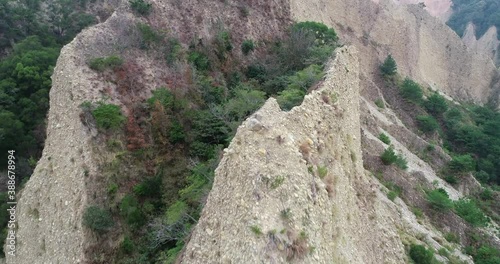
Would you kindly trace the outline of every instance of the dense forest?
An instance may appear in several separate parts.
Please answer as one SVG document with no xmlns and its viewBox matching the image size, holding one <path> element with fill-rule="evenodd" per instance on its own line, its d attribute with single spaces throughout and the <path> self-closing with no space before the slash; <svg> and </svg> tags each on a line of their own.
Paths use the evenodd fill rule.
<svg viewBox="0 0 500 264">
<path fill-rule="evenodd" d="M 51 75 L 62 47 L 70 41 L 84 28 L 96 22 L 96 18 L 84 11 L 87 5 L 86 1 L 59 0 L 48 2 L 43 2 L 39 0 L 0 0 L 0 149 L 0 159 L 7 161 L 8 150 L 16 150 L 16 173 L 19 180 L 17 184 L 27 180 L 41 155 L 45 138 L 45 128 L 46 116 L 49 105 L 49 91 L 51 87 Z M 1 208 L 0 219 L 0 225 L 4 237 L 8 218 L 6 207 L 6 193 L 0 193 Z M 0 170 L 6 169 L 8 163 L 2 162 L 0 166 Z M 2 238 L 0 245 L 4 242 Z"/>
<path fill-rule="evenodd" d="M 471 22 L 476 26 L 476 37 L 479 38 L 492 26 L 500 27 L 500 2 L 496 0 L 453 0 L 453 13 L 447 23 L 452 29 L 456 31 L 459 36 L 463 36 L 465 30 L 468 23 Z"/>
<path fill-rule="evenodd" d="M 48 108 L 48 95 L 51 85 L 51 75 L 61 48 L 75 37 L 83 28 L 96 22 L 96 18 L 84 11 L 87 5 L 87 1 L 80 1 L 60 0 L 48 2 L 43 2 L 39 0 L 24 0 L 20 1 L 6 0 L 0 0 L 0 121 L 0 158 L 6 160 L 7 150 L 14 149 L 18 160 L 18 172 L 23 176 L 28 176 L 30 168 L 40 156 L 45 136 L 45 119 Z M 4 168 L 7 164 L 2 164 L 0 168 Z"/>
</svg>

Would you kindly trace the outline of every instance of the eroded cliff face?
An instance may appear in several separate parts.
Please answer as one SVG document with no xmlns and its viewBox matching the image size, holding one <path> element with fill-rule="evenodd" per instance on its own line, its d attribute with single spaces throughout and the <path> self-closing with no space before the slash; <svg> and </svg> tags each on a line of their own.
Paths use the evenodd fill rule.
<svg viewBox="0 0 500 264">
<path fill-rule="evenodd" d="M 464 42 L 470 49 L 486 55 L 490 57 L 494 61 L 496 65 L 500 65 L 500 59 L 498 53 L 498 49 L 500 42 L 498 39 L 498 35 L 497 28 L 493 26 L 489 28 L 487 32 L 482 36 L 478 40 L 476 37 L 474 25 L 471 23 L 469 23 L 466 29 L 462 38 Z"/>
<path fill-rule="evenodd" d="M 97 130 L 85 120 L 80 105 L 84 102 L 104 101 L 122 106 L 123 113 L 129 114 L 130 106 L 151 96 L 151 91 L 167 83 L 174 73 L 139 47 L 140 39 L 135 25 L 146 20 L 132 14 L 128 1 L 110 1 L 105 7 L 115 11 L 106 21 L 83 31 L 69 44 L 63 47 L 52 77 L 53 84 L 50 94 L 50 109 L 48 114 L 47 137 L 43 154 L 34 172 L 19 197 L 17 214 L 18 220 L 16 257 L 7 257 L 7 263 L 79 263 L 106 262 L 102 254 L 103 246 L 96 244 L 98 234 L 82 226 L 83 211 L 91 204 L 102 204 L 106 202 L 106 177 L 103 173 L 103 166 L 108 160 L 104 142 L 99 140 Z M 227 25 L 233 33 L 233 40 L 240 44 L 244 37 L 261 37 L 279 36 L 289 21 L 288 5 L 280 1 L 255 1 L 251 3 L 236 0 L 230 3 L 198 1 L 152 1 L 154 13 L 149 16 L 149 23 L 178 37 L 185 43 L 210 37 L 219 22 Z M 93 58 L 110 56 L 119 54 L 135 70 L 128 90 L 118 89 L 117 85 L 89 68 L 87 62 Z M 109 232 L 109 244 L 115 243 L 119 234 Z M 241 17 L 241 6 L 252 16 L 246 19 Z"/>
<path fill-rule="evenodd" d="M 443 21 L 447 21 L 452 12 L 452 1 L 450 0 L 395 0 L 403 4 L 417 4 L 422 3 L 425 5 L 425 9 L 433 16 L 440 18 Z"/>
<path fill-rule="evenodd" d="M 246 6 L 246 1 L 213 2 L 195 1 L 153 1 L 154 10 L 149 22 L 158 28 L 167 28 L 186 44 L 195 37 L 209 37 L 215 14 L 234 31 L 235 47 L 246 37 L 258 39 L 280 34 L 292 17 L 300 21 L 310 20 L 319 21 L 335 28 L 350 47 L 340 49 L 322 84 L 305 99 L 303 104 L 289 112 L 281 111 L 273 98 L 243 124 L 222 159 L 206 206 L 183 255 L 182 263 L 255 263 L 259 261 L 281 263 L 288 259 L 296 259 L 309 263 L 404 263 L 406 258 L 402 241 L 425 234 L 426 240 L 437 249 L 442 246 L 434 239 L 443 237 L 430 226 L 420 224 L 407 206 L 398 198 L 394 204 L 380 190 L 382 186 L 363 169 L 363 158 L 368 154 L 361 152 L 361 139 L 365 148 L 377 154 L 383 145 L 373 136 L 381 129 L 393 135 L 399 151 L 421 138 L 413 134 L 410 141 L 393 131 L 401 129 L 402 124 L 390 110 L 382 114 L 374 109 L 372 101 L 381 95 L 375 80 L 380 62 L 390 53 L 396 58 L 400 72 L 443 92 L 455 99 L 485 102 L 490 94 L 490 81 L 497 72 L 491 60 L 470 52 L 451 30 L 417 6 L 406 7 L 385 1 L 379 4 L 366 0 L 347 1 L 339 0 L 291 1 L 250 1 L 248 18 L 240 18 L 241 6 Z M 128 9 L 128 0 L 116 5 L 116 12 L 105 22 L 86 30 L 63 49 L 54 72 L 47 129 L 48 134 L 43 156 L 19 198 L 18 252 L 15 258 L 7 257 L 7 263 L 86 263 L 97 248 L 95 234 L 82 226 L 82 213 L 90 203 L 104 203 L 102 167 L 106 153 L 96 148 L 96 129 L 82 123 L 80 104 L 86 101 L 96 102 L 107 96 L 111 102 L 120 105 L 126 114 L 130 101 L 140 101 L 150 96 L 150 91 L 162 85 L 173 73 L 133 45 L 137 40 L 133 28 L 137 22 L 145 20 L 133 16 Z M 88 59 L 119 54 L 135 63 L 143 72 L 137 82 L 140 86 L 124 94 L 87 67 Z M 416 157 L 410 164 L 412 172 L 423 172 L 428 182 L 436 179 L 435 171 Z M 439 181 L 455 199 L 463 194 Z M 471 259 L 454 252 L 466 261 Z"/>
<path fill-rule="evenodd" d="M 310 20 L 320 21 L 339 30 L 343 39 L 357 47 L 362 58 L 361 63 L 362 74 L 369 76 L 373 74 L 378 74 L 377 68 L 380 63 L 388 54 L 392 54 L 398 65 L 398 73 L 424 83 L 456 99 L 481 103 L 486 103 L 491 93 L 491 82 L 497 71 L 491 59 L 481 54 L 470 51 L 457 35 L 441 21 L 416 5 L 400 5 L 388 0 L 382 1 L 378 4 L 367 0 L 345 1 L 339 0 L 329 1 L 317 0 L 306 3 L 291 0 L 292 16 L 299 21 Z"/>
<path fill-rule="evenodd" d="M 358 58 L 353 47 L 339 49 L 335 60 L 328 69 L 326 78 L 318 89 L 307 95 L 302 105 L 287 112 L 281 111 L 275 99 L 270 99 L 265 105 L 242 124 L 224 155 L 216 172 L 214 183 L 201 217 L 186 248 L 182 263 L 284 263 L 288 259 L 299 259 L 305 263 L 404 263 L 404 251 L 391 217 L 393 213 L 377 197 L 377 187 L 365 174 L 362 163 L 360 139 Z M 261 230 L 261 235 L 255 229 Z"/>
<path fill-rule="evenodd" d="M 265 105 L 242 124 L 229 147 L 224 150 L 224 155 L 217 169 L 212 189 L 199 221 L 194 230 L 181 258 L 180 263 L 286 263 L 292 261 L 303 263 L 407 263 L 404 243 L 426 243 L 437 250 L 447 245 L 441 233 L 437 231 L 427 222 L 418 221 L 408 205 L 399 198 L 392 202 L 384 195 L 385 189 L 371 173 L 363 169 L 363 156 L 368 154 L 361 149 L 361 140 L 379 140 L 366 128 L 370 116 L 364 106 L 360 108 L 360 86 L 358 55 L 354 47 L 347 47 L 337 51 L 335 59 L 329 66 L 325 79 L 313 92 L 306 96 L 302 104 L 288 112 L 282 111 L 274 99 L 269 99 Z M 410 160 L 410 172 L 419 171 L 422 164 L 412 158 L 411 151 L 404 153 Z M 467 263 L 472 263 L 471 259 L 455 249 L 450 254 Z M 453 199 L 458 199 L 462 194 L 446 184 L 442 183 Z M 434 175 L 425 175 L 424 184 L 440 178 Z M 399 150 L 408 143 L 394 139 Z M 375 148 L 368 148 L 367 152 L 382 152 Z"/>
</svg>

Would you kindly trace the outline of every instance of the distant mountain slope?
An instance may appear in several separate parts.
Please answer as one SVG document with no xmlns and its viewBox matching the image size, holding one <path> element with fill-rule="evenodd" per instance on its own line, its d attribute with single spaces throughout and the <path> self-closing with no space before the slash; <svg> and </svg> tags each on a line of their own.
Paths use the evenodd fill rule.
<svg viewBox="0 0 500 264">
<path fill-rule="evenodd" d="M 453 0 L 453 6 L 452 4 L 453 13 L 449 19 L 447 24 L 461 36 L 463 36 L 468 24 L 471 22 L 475 25 L 476 29 L 475 33 L 477 38 L 482 37 L 487 32 L 490 27 L 495 26 L 498 28 L 500 25 L 500 2 L 496 0 Z"/>
</svg>

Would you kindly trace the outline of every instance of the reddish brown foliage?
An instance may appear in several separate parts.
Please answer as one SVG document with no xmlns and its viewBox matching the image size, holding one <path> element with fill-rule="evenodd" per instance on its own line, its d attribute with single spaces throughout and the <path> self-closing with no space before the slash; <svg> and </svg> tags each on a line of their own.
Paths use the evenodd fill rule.
<svg viewBox="0 0 500 264">
<path fill-rule="evenodd" d="M 128 151 L 133 151 L 142 148 L 146 147 L 146 141 L 144 135 L 145 134 L 142 130 L 138 124 L 138 123 L 133 112 L 131 112 L 128 117 L 126 128 L 127 146 Z"/>
</svg>

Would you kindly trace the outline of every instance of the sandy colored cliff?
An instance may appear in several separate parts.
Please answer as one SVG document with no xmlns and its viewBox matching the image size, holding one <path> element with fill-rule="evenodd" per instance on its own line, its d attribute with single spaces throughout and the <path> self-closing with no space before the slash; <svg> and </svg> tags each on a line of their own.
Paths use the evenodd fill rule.
<svg viewBox="0 0 500 264">
<path fill-rule="evenodd" d="M 378 4 L 371 1 L 363 0 L 348 1 L 338 0 L 331 1 L 315 0 L 306 3 L 299 1 L 291 1 L 292 16 L 299 21 L 310 20 L 320 21 L 339 30 L 344 41 L 353 44 L 358 48 L 361 59 L 361 72 L 366 75 L 377 74 L 377 67 L 388 54 L 392 54 L 398 65 L 398 71 L 403 75 L 429 85 L 435 90 L 439 90 L 456 99 L 481 103 L 485 103 L 491 93 L 491 83 L 497 72 L 496 68 L 492 61 L 485 55 L 471 51 L 467 47 L 455 33 L 441 21 L 416 5 L 399 5 L 389 0 L 382 1 Z"/>
</svg>

